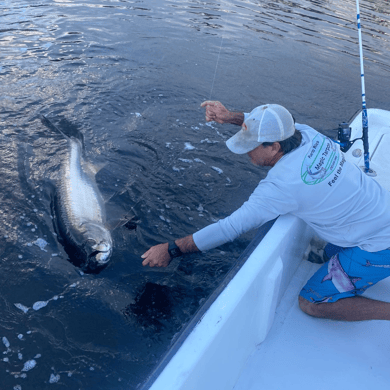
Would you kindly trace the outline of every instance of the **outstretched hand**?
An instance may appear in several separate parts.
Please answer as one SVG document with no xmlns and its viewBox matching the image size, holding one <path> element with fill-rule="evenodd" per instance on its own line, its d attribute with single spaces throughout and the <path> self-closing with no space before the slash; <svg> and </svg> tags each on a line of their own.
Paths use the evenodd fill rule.
<svg viewBox="0 0 390 390">
<path fill-rule="evenodd" d="M 228 110 L 226 108 L 223 104 L 218 101 L 204 101 L 201 105 L 201 107 L 206 107 L 206 120 L 207 122 L 212 121 L 223 124 L 224 123 L 228 123 L 231 118 L 231 112 Z"/>
<path fill-rule="evenodd" d="M 142 263 L 143 266 L 149 265 L 151 267 L 167 267 L 171 261 L 171 257 L 168 251 L 168 242 L 163 244 L 159 244 L 152 247 L 140 257 L 144 259 Z"/>
</svg>

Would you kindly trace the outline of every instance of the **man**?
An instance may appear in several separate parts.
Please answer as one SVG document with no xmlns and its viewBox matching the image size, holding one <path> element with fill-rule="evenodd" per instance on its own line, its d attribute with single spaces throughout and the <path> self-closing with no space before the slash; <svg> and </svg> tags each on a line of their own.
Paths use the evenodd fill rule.
<svg viewBox="0 0 390 390">
<path fill-rule="evenodd" d="M 329 262 L 323 265 L 307 283 L 300 293 L 299 302 L 301 309 L 312 316 L 350 321 L 377 319 L 390 320 L 390 303 L 368 299 L 360 296 L 366 289 L 390 275 L 390 195 L 374 180 L 366 175 L 356 166 L 346 161 L 334 142 L 308 126 L 294 123 L 292 116 L 284 107 L 272 104 L 257 107 L 249 114 L 229 112 L 220 102 L 206 101 L 201 106 L 206 108 L 206 120 L 241 125 L 242 129 L 225 143 L 233 153 L 248 155 L 254 165 L 272 167 L 265 178 L 261 181 L 248 200 L 230 216 L 204 228 L 194 234 L 173 242 L 154 246 L 143 255 L 143 265 L 156 266 L 167 266 L 173 257 L 186 253 L 207 250 L 233 240 L 241 234 L 281 215 L 289 213 L 297 216 L 310 225 L 320 237 L 333 244 L 336 249 Z"/>
</svg>

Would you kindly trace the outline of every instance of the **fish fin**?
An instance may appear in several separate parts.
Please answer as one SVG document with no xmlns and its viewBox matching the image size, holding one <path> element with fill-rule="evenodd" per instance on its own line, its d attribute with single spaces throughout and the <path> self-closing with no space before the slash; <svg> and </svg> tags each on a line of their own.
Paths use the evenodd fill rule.
<svg viewBox="0 0 390 390">
<path fill-rule="evenodd" d="M 138 225 L 141 221 L 137 219 L 136 215 L 128 216 L 130 215 L 126 215 L 121 218 L 114 220 L 109 221 L 111 226 L 112 226 L 110 230 L 113 231 L 119 228 L 124 227 L 127 229 L 132 230 L 136 230 Z"/>
<path fill-rule="evenodd" d="M 107 165 L 107 162 L 103 163 L 95 163 L 93 164 L 89 162 L 83 161 L 83 168 L 95 176 L 101 170 Z"/>
<path fill-rule="evenodd" d="M 84 139 L 83 135 L 79 129 L 72 123 L 65 119 L 61 119 L 59 123 L 59 127 L 55 126 L 48 118 L 43 115 L 41 115 L 41 120 L 43 124 L 51 130 L 59 133 L 65 137 L 67 139 L 71 138 L 76 139 L 81 142 L 81 144 L 84 150 Z"/>
<path fill-rule="evenodd" d="M 63 135 L 67 138 L 68 138 L 65 134 L 52 123 L 48 118 L 43 115 L 41 115 L 41 120 L 42 124 L 43 124 L 50 129 L 54 131 L 58 132 Z"/>
<path fill-rule="evenodd" d="M 42 114 L 41 119 L 42 123 L 51 130 L 54 131 L 55 131 L 61 134 L 67 139 L 69 138 L 66 134 L 52 123 L 48 118 L 43 115 Z"/>
<path fill-rule="evenodd" d="M 106 223 L 107 228 L 112 232 L 113 231 L 119 228 L 124 227 L 125 227 L 130 230 L 136 230 L 137 226 L 140 222 L 140 220 L 134 215 L 124 215 L 124 216 L 117 218 L 112 218 L 108 221 Z"/>
<path fill-rule="evenodd" d="M 118 191 L 114 191 L 114 192 L 107 190 L 103 191 L 102 189 L 101 194 L 101 195 L 106 206 L 107 207 L 109 202 L 116 196 L 121 193 Z"/>
<path fill-rule="evenodd" d="M 333 279 L 332 278 L 332 277 L 329 273 L 323 278 L 322 282 L 329 280 Z"/>
</svg>

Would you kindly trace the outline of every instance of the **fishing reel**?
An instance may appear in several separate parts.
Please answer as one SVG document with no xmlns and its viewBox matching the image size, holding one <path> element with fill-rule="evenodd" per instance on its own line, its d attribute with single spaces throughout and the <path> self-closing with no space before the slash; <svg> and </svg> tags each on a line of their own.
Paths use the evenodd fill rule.
<svg viewBox="0 0 390 390">
<path fill-rule="evenodd" d="M 342 122 L 344 123 L 339 124 L 338 131 L 338 142 L 340 146 L 341 151 L 343 152 L 347 152 L 351 147 L 355 141 L 356 141 L 363 138 L 358 138 L 351 141 L 351 128 L 348 123 Z"/>
<path fill-rule="evenodd" d="M 359 140 L 363 140 L 363 147 L 368 151 L 367 128 L 363 129 L 363 133 L 362 137 L 354 139 L 355 140 L 350 140 L 351 136 L 351 128 L 348 123 L 342 122 L 344 123 L 339 124 L 338 131 L 338 141 L 334 141 L 340 145 L 340 150 L 345 153 L 351 148 L 355 141 Z M 375 171 L 369 168 L 366 164 L 360 168 L 369 176 L 375 177 L 377 175 Z M 357 149 L 351 154 L 355 157 L 360 157 L 361 153 L 361 149 Z M 360 152 L 355 155 L 355 154 L 356 151 Z M 366 159 L 366 154 L 365 157 Z"/>
</svg>

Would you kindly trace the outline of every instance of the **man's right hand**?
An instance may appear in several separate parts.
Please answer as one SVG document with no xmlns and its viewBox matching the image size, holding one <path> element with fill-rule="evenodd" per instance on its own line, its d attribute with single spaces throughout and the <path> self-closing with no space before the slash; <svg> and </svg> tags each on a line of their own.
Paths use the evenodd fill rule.
<svg viewBox="0 0 390 390">
<path fill-rule="evenodd" d="M 229 123 L 229 121 L 231 117 L 231 112 L 228 110 L 226 108 L 223 104 L 218 101 L 204 101 L 201 105 L 201 107 L 206 107 L 206 122 L 213 121 L 223 124 L 224 123 Z"/>
<path fill-rule="evenodd" d="M 245 117 L 243 112 L 232 112 L 227 109 L 223 104 L 218 101 L 204 101 L 201 105 L 201 107 L 206 107 L 206 121 L 214 121 L 222 124 L 227 123 L 233 124 L 241 126 L 244 122 Z"/>
</svg>

